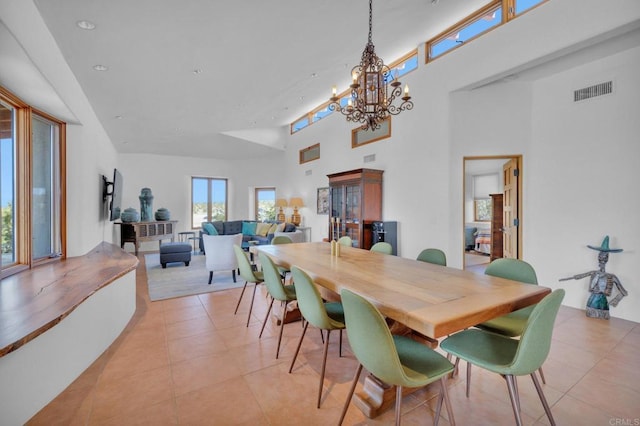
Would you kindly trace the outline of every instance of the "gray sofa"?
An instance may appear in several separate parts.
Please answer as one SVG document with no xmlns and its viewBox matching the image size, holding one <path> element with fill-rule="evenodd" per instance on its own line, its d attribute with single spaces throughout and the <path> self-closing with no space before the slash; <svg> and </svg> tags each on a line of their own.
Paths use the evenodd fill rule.
<svg viewBox="0 0 640 426">
<path fill-rule="evenodd" d="M 203 234 L 208 234 L 206 224 L 212 225 L 215 229 L 218 235 L 231 235 L 241 233 L 243 234 L 243 242 L 252 241 L 258 241 L 258 245 L 270 244 L 274 234 L 269 232 L 267 235 L 257 235 L 255 231 L 259 222 L 246 220 L 236 220 L 232 221 L 224 221 L 202 222 L 202 227 L 199 234 L 199 245 L 201 253 L 205 253 L 202 237 Z M 296 226 L 291 223 L 285 223 L 283 231 L 284 233 L 296 231 Z M 278 222 L 267 222 L 271 224 Z"/>
</svg>

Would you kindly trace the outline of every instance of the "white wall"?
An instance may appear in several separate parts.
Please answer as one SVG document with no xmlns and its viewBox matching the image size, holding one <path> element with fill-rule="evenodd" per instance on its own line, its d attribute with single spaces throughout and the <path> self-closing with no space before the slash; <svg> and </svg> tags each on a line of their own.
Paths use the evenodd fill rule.
<svg viewBox="0 0 640 426">
<path fill-rule="evenodd" d="M 123 208 L 133 207 L 140 213 L 139 191 L 145 187 L 151 188 L 154 197 L 153 204 L 153 212 L 162 207 L 169 209 L 172 220 L 178 220 L 177 232 L 191 230 L 191 176 L 228 178 L 228 216 L 229 220 L 253 219 L 253 188 L 258 187 L 276 187 L 280 197 L 284 179 L 284 170 L 283 156 L 280 152 L 269 157 L 234 161 L 187 157 L 177 157 L 143 154 L 120 154 L 117 168 L 122 173 L 124 185 L 123 198 Z M 141 244 L 141 251 L 158 250 L 158 245 L 155 241 Z M 125 249 L 133 253 L 133 244 L 125 244 Z M 114 235 L 114 241 L 119 242 L 119 235 Z"/>
<path fill-rule="evenodd" d="M 558 278 L 598 269 L 597 251 L 589 249 L 585 245 L 599 246 L 605 235 L 610 235 L 610 247 L 625 249 L 622 253 L 610 255 L 606 271 L 616 274 L 630 294 L 611 313 L 616 316 L 639 321 L 640 291 L 637 266 L 640 260 L 640 223 L 635 219 L 640 208 L 640 166 L 640 145 L 637 138 L 640 133 L 639 107 L 640 91 L 640 46 L 537 81 L 533 86 L 533 141 L 530 151 L 530 157 L 539 161 L 529 161 L 529 183 L 526 209 L 529 213 L 524 236 L 527 258 L 539 266 L 539 277 L 546 286 L 566 288 L 567 292 L 564 303 L 576 307 L 584 308 L 588 296 L 586 280 L 558 283 Z M 575 103 L 572 100 L 573 90 L 614 79 L 614 94 Z"/>
<path fill-rule="evenodd" d="M 404 79 L 411 87 L 416 108 L 393 119 L 391 138 L 355 149 L 350 148 L 350 125 L 337 113 L 289 137 L 287 155 L 291 191 L 306 192 L 315 203 L 315 187 L 327 186 L 326 174 L 363 167 L 384 169 L 383 218 L 399 222 L 399 253 L 412 259 L 423 248 L 430 246 L 445 249 L 450 266 L 462 267 L 463 221 L 463 160 L 464 156 L 523 155 L 524 198 L 524 258 L 534 264 L 542 284 L 555 288 L 559 277 L 595 268 L 596 252 L 583 248 L 588 244 L 599 245 L 604 235 L 611 234 L 613 245 L 624 244 L 625 254 L 612 255 L 609 266 L 633 294 L 638 292 L 629 266 L 640 261 L 634 247 L 638 247 L 638 226 L 633 217 L 638 208 L 638 197 L 632 187 L 639 179 L 638 172 L 629 163 L 640 158 L 637 144 L 631 144 L 630 135 L 637 134 L 637 117 L 640 110 L 640 99 L 629 81 L 623 88 L 630 93 L 613 98 L 590 113 L 571 112 L 554 98 L 560 89 L 568 96 L 583 83 L 594 83 L 593 74 L 606 69 L 616 70 L 618 81 L 639 73 L 628 38 L 622 39 L 600 53 L 601 60 L 595 63 L 586 54 L 568 61 L 563 55 L 601 40 L 593 38 L 637 23 L 640 16 L 640 2 L 616 1 L 616 7 L 597 1 L 568 0 L 548 3 L 539 8 L 408 75 Z M 560 56 L 544 73 L 530 75 L 529 79 L 483 85 L 488 81 L 525 70 Z M 568 291 L 566 304 L 584 309 L 588 293 L 585 283 L 562 284 Z M 298 150 L 319 142 L 321 147 L 321 160 L 297 166 Z M 630 296 L 611 312 L 615 316 L 640 322 L 640 313 L 633 313 L 635 296 Z M 309 211 L 308 223 L 314 227 L 314 239 L 318 240 L 327 232 L 326 216 L 318 216 Z M 614 186 L 625 190 L 604 197 L 614 208 L 594 209 L 594 196 Z M 560 182 L 567 171 L 571 174 L 568 193 Z M 363 164 L 363 155 L 376 154 L 376 162 Z M 621 179 L 605 179 L 603 169 L 618 174 Z M 559 221 L 556 214 L 574 211 L 570 219 Z M 599 130 L 585 139 L 585 133 L 597 124 Z M 574 239 L 563 239 L 566 232 L 572 232 Z M 622 157 L 623 162 L 624 171 L 617 166 Z M 305 170 L 312 170 L 312 176 L 305 176 Z M 606 57 L 615 50 L 622 53 Z"/>
</svg>

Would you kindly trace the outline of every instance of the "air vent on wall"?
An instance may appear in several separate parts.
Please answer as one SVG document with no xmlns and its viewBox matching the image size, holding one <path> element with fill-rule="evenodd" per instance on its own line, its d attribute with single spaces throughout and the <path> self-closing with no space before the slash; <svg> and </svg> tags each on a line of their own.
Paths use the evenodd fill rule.
<svg viewBox="0 0 640 426">
<path fill-rule="evenodd" d="M 375 154 L 371 154 L 363 157 L 363 159 L 364 163 L 368 163 L 376 161 L 375 160 Z"/>
<path fill-rule="evenodd" d="M 613 82 L 611 81 L 598 84 L 588 87 L 580 89 L 574 91 L 574 102 L 576 102 L 612 93 L 613 89 Z"/>
</svg>

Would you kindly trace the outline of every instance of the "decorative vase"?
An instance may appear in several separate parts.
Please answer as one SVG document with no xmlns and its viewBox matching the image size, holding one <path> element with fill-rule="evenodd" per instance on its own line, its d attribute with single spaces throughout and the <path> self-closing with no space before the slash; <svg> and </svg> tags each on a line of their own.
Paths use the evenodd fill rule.
<svg viewBox="0 0 640 426">
<path fill-rule="evenodd" d="M 168 209 L 164 208 L 159 208 L 155 213 L 155 217 L 156 221 L 166 221 L 170 219 L 170 212 Z"/>
<path fill-rule="evenodd" d="M 129 207 L 131 208 L 127 208 L 121 213 L 120 217 L 122 222 L 125 223 L 138 222 L 140 218 L 138 213 L 136 209 Z"/>
<path fill-rule="evenodd" d="M 140 203 L 140 220 L 143 222 L 147 222 L 152 220 L 153 216 L 153 211 L 152 207 L 153 201 L 153 196 L 150 188 L 142 188 L 141 193 L 139 197 Z"/>
</svg>

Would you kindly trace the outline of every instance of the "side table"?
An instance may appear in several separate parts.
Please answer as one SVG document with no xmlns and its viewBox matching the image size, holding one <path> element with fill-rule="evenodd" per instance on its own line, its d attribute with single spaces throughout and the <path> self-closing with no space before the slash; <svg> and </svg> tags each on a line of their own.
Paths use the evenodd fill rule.
<svg viewBox="0 0 640 426">
<path fill-rule="evenodd" d="M 178 233 L 178 241 L 181 242 L 189 242 L 193 241 L 193 250 L 195 255 L 196 253 L 196 233 L 193 231 L 184 231 Z"/>
<path fill-rule="evenodd" d="M 312 241 L 311 236 L 312 238 L 311 232 L 312 228 L 310 227 L 296 227 L 297 230 L 301 230 L 305 235 L 305 242 L 310 242 Z"/>
</svg>

